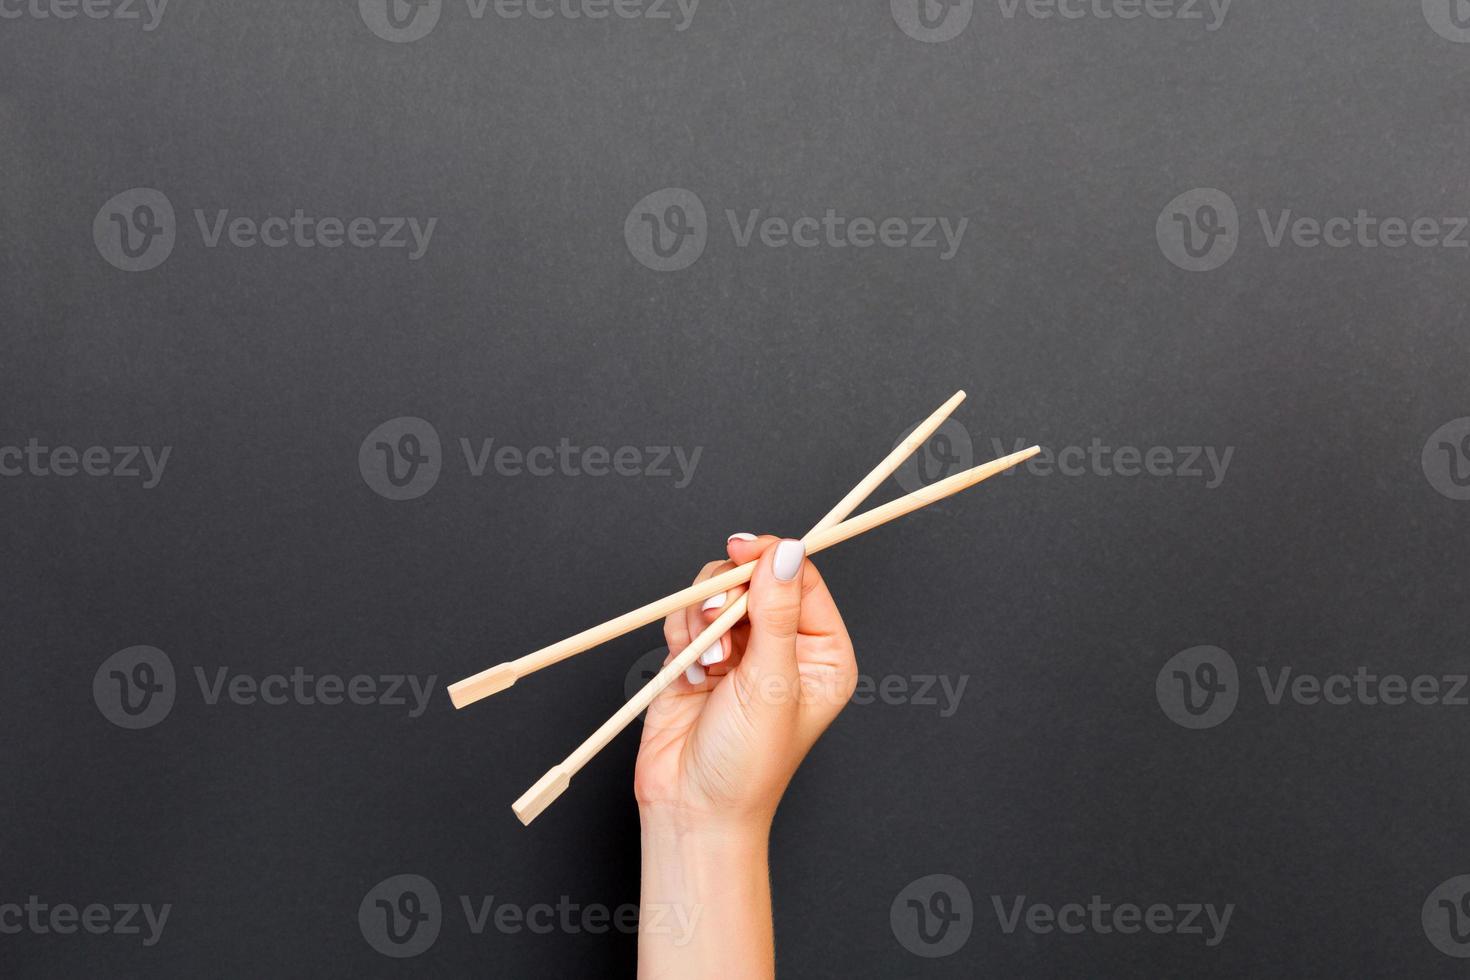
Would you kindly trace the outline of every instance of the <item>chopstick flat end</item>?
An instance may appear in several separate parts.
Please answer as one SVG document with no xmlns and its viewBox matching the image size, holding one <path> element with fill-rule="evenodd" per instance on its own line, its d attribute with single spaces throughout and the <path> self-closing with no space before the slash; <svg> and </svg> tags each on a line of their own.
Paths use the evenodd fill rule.
<svg viewBox="0 0 1470 980">
<path fill-rule="evenodd" d="M 553 802 L 568 788 L 571 776 L 564 766 L 558 765 L 547 772 L 512 805 L 513 812 L 523 825 L 528 826 Z"/>
<path fill-rule="evenodd" d="M 515 684 L 518 677 L 510 664 L 499 664 L 480 673 L 452 684 L 447 689 L 453 706 L 457 709 L 461 709 L 471 704 L 507 689 Z"/>
</svg>

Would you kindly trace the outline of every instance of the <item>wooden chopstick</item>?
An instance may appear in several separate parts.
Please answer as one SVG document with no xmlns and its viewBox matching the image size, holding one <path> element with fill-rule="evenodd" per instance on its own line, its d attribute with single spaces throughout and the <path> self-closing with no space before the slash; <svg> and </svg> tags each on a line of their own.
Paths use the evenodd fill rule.
<svg viewBox="0 0 1470 980">
<path fill-rule="evenodd" d="M 566 790 L 572 777 L 650 704 L 657 695 L 685 671 L 704 650 L 692 642 L 687 648 L 669 662 L 641 690 L 558 765 L 549 770 L 512 805 L 513 810 L 523 824 L 528 825 Z M 981 482 L 1036 455 L 1041 450 L 1034 446 L 955 475 L 868 511 L 861 515 L 812 534 L 805 541 L 807 554 L 814 554 Z M 716 589 L 700 589 L 702 598 L 749 580 L 757 563 L 752 562 L 705 581 L 701 586 L 739 574 L 739 580 L 727 582 Z M 720 625 L 727 629 L 736 621 L 733 603 L 708 629 Z M 699 599 L 693 599 L 673 607 L 679 608 Z"/>
<path fill-rule="evenodd" d="M 698 587 L 692 587 L 577 634 L 555 644 L 513 660 L 499 664 L 450 685 L 448 689 L 452 704 L 459 709 L 508 688 L 521 678 L 606 642 L 726 589 L 729 585 L 698 593 Z M 902 440 L 887 457 L 818 522 L 813 531 L 831 527 L 843 520 L 923 444 L 965 398 L 967 394 L 962 390 L 957 392 Z M 714 640 L 712 623 L 700 636 L 705 649 Z M 728 581 L 718 577 L 699 585 Z"/>
</svg>

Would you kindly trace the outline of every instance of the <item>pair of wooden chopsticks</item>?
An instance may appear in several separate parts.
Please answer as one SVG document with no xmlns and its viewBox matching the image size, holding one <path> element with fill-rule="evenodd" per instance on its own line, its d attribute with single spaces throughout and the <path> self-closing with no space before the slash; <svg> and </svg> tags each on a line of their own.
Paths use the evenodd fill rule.
<svg viewBox="0 0 1470 980">
<path fill-rule="evenodd" d="M 849 514 L 926 442 L 966 396 L 960 390 L 901 441 L 883 461 L 847 494 L 803 539 L 807 555 L 813 554 L 986 480 L 1038 454 L 1037 445 L 962 472 L 847 520 Z M 459 709 L 512 686 L 519 679 L 750 580 L 757 565 L 752 561 L 515 660 L 502 663 L 448 686 L 453 705 Z M 708 649 L 746 615 L 748 592 L 731 604 L 616 713 L 558 765 L 549 770 L 512 805 L 516 815 L 526 826 L 566 790 L 572 777 Z"/>
</svg>

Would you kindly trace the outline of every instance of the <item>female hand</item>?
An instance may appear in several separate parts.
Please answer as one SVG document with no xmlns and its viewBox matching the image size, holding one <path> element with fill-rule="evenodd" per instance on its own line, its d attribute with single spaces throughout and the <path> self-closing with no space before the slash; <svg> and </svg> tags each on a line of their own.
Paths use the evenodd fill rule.
<svg viewBox="0 0 1470 980">
<path fill-rule="evenodd" d="M 742 621 L 681 678 L 654 701 L 646 715 L 635 775 L 635 794 L 641 807 L 688 823 L 768 827 L 783 791 L 807 752 L 851 697 L 858 677 L 854 652 L 843 621 L 823 580 L 798 541 L 736 535 L 726 542 L 731 561 L 711 562 L 698 575 L 697 582 L 758 558 L 759 564 L 750 584 L 748 621 Z M 664 629 L 672 660 L 745 589 L 741 587 L 667 618 Z"/>
<path fill-rule="evenodd" d="M 798 541 L 736 534 L 726 544 L 731 561 L 709 563 L 695 581 L 757 559 L 759 564 L 749 584 L 749 620 L 736 626 L 683 677 L 663 691 L 647 710 L 635 774 L 635 787 L 643 828 L 643 879 L 638 971 L 643 978 L 767 977 L 775 974 L 766 850 L 770 824 L 782 794 L 803 757 L 852 696 L 858 674 L 851 642 L 831 595 Z M 744 590 L 739 588 L 669 617 L 664 629 L 672 660 Z"/>
</svg>

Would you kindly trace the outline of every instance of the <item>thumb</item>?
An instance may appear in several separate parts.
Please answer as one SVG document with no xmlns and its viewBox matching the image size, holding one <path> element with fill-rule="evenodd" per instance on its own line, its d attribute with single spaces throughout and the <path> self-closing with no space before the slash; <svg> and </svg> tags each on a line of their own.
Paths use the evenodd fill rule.
<svg viewBox="0 0 1470 980">
<path fill-rule="evenodd" d="M 805 553 L 803 542 L 786 538 L 765 551 L 749 584 L 748 613 L 750 632 L 743 658 L 737 672 L 745 683 L 747 704 L 755 705 L 797 705 L 798 674 L 796 643 L 802 600 L 802 575 Z"/>
</svg>

